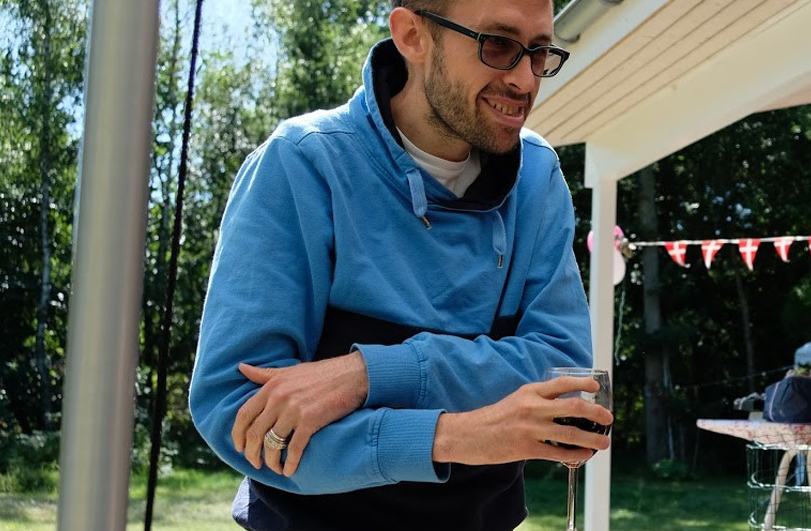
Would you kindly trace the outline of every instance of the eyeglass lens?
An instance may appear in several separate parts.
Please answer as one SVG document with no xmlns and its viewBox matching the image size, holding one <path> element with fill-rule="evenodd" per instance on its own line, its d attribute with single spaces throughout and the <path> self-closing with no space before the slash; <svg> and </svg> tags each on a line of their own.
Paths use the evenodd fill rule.
<svg viewBox="0 0 811 531">
<path fill-rule="evenodd" d="M 509 69 L 513 67 L 522 54 L 523 47 L 520 43 L 507 38 L 496 36 L 487 36 L 481 42 L 481 60 L 489 66 L 500 69 Z M 531 69 L 536 76 L 549 76 L 558 70 L 562 62 L 562 56 L 551 52 L 547 49 L 543 48 L 529 54 L 531 59 Z"/>
</svg>

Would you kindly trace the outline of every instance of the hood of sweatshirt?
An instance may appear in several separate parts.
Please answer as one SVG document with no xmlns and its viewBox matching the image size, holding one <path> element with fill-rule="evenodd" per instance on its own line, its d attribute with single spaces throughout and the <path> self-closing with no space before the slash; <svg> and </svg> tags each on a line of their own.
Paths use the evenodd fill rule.
<svg viewBox="0 0 811 531">
<path fill-rule="evenodd" d="M 481 154 L 482 168 L 480 175 L 471 185 L 462 197 L 457 197 L 432 176 L 418 165 L 405 149 L 397 132 L 391 110 L 390 100 L 404 87 L 407 77 L 406 65 L 391 39 L 385 39 L 372 48 L 363 67 L 363 85 L 349 103 L 353 115 L 366 114 L 366 122 L 373 131 L 365 131 L 365 137 L 374 136 L 371 140 L 380 144 L 374 152 L 387 154 L 389 159 L 384 177 L 390 180 L 392 185 L 410 201 L 415 216 L 422 219 L 426 226 L 430 229 L 429 212 L 435 209 L 487 214 L 493 217 L 493 247 L 501 257 L 506 253 L 506 235 L 503 220 L 498 210 L 516 187 L 521 164 L 521 141 L 512 151 L 502 154 Z"/>
</svg>

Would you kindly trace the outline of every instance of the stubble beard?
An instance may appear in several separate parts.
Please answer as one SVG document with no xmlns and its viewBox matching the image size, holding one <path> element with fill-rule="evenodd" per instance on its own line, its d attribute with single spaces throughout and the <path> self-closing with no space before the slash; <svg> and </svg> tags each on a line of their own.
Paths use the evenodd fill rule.
<svg viewBox="0 0 811 531">
<path fill-rule="evenodd" d="M 429 109 L 428 122 L 441 135 L 451 140 L 461 140 L 484 153 L 503 154 L 515 149 L 519 141 L 519 130 L 493 123 L 485 117 L 476 104 L 472 109 L 466 106 L 468 99 L 463 85 L 448 78 L 441 47 L 440 40 L 434 50 L 432 60 L 432 68 L 424 78 L 424 90 Z M 490 90 L 495 93 L 500 91 Z"/>
</svg>

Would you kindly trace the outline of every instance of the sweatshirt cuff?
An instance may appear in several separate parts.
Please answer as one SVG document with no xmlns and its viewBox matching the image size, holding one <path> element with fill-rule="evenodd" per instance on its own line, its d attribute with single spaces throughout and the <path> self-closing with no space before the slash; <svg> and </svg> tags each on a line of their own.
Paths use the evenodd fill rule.
<svg viewBox="0 0 811 531">
<path fill-rule="evenodd" d="M 378 432 L 377 443 L 377 459 L 380 472 L 387 480 L 395 482 L 407 481 L 440 483 L 447 481 L 450 475 L 450 465 L 445 463 L 434 464 L 432 460 L 432 452 L 438 418 L 443 410 L 387 410 L 383 413 Z"/>
<path fill-rule="evenodd" d="M 383 407 L 415 409 L 424 392 L 423 388 L 425 379 L 422 361 L 415 346 L 405 344 L 401 344 L 389 346 L 379 345 L 367 345 L 355 344 L 350 351 L 359 350 L 365 361 L 367 369 L 368 385 L 368 393 L 364 408 Z"/>
</svg>

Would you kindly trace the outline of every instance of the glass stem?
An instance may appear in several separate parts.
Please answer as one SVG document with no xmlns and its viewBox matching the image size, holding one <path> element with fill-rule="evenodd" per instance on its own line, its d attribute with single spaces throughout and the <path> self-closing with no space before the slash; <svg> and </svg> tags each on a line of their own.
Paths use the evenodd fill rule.
<svg viewBox="0 0 811 531">
<path fill-rule="evenodd" d="M 576 509 L 577 479 L 578 467 L 569 467 L 568 472 L 568 490 L 567 513 L 567 527 L 566 531 L 577 531 L 575 523 Z"/>
</svg>

